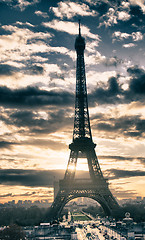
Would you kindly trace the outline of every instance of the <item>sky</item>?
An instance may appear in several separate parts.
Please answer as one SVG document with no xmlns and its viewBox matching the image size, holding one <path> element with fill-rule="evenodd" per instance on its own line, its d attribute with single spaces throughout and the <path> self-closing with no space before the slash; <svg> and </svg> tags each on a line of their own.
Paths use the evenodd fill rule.
<svg viewBox="0 0 145 240">
<path fill-rule="evenodd" d="M 145 33 L 145 1 L 141 0 L 86 0 L 82 1 L 32 0 L 0 0 L 0 127 L 0 148 L 1 152 L 0 159 L 0 202 L 2 203 L 13 200 L 42 200 L 46 199 L 51 202 L 53 198 L 52 184 L 54 180 L 62 179 L 66 168 L 70 151 L 68 147 L 72 141 L 73 125 L 74 118 L 76 55 L 74 45 L 75 39 L 78 34 L 78 19 L 81 19 L 81 32 L 86 41 L 85 60 L 88 95 L 89 109 L 93 140 L 97 144 L 96 151 L 103 174 L 109 179 L 110 188 L 115 197 L 119 199 L 135 198 L 139 196 L 145 197 L 144 187 L 145 183 L 145 87 L 145 53 L 144 49 Z M 81 170 L 87 170 L 87 163 L 85 159 L 79 159 L 77 169 L 78 176 L 86 174 Z"/>
</svg>

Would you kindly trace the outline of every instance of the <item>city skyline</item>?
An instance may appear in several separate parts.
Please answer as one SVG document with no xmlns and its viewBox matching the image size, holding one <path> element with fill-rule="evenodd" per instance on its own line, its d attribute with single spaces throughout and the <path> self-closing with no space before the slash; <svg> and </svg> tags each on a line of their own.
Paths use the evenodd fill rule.
<svg viewBox="0 0 145 240">
<path fill-rule="evenodd" d="M 43 0 L 27 1 L 1 1 L 0 3 L 1 14 L 0 37 L 1 58 L 0 71 L 1 137 L 0 141 L 1 157 L 0 182 L 1 180 L 0 202 L 15 199 L 45 199 L 52 200 L 52 189 L 53 181 L 62 178 L 67 165 L 69 154 L 68 146 L 72 140 L 74 114 L 75 86 L 75 67 L 76 55 L 74 47 L 75 39 L 78 33 L 78 19 L 81 18 L 81 32 L 86 41 L 85 58 L 89 108 L 93 140 L 97 145 L 96 150 L 101 168 L 105 177 L 109 179 L 111 191 L 116 198 L 135 198 L 139 196 L 145 197 L 144 193 L 145 169 L 145 145 L 144 141 L 145 121 L 144 105 L 145 93 L 145 67 L 144 36 L 145 4 L 141 1 L 130 0 L 122 1 L 94 1 L 88 0 L 79 2 L 75 1 L 47 1 Z M 78 169 L 84 177 L 83 170 L 87 170 L 87 164 L 81 158 L 78 164 Z"/>
</svg>

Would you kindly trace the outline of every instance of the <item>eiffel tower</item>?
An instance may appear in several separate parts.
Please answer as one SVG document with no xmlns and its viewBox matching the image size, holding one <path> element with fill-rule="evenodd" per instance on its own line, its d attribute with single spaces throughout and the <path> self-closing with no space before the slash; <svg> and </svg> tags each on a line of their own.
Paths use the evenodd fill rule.
<svg viewBox="0 0 145 240">
<path fill-rule="evenodd" d="M 73 140 L 69 147 L 70 151 L 70 155 L 66 171 L 64 177 L 64 179 L 59 181 L 59 190 L 57 195 L 55 198 L 53 203 L 50 208 L 47 216 L 47 220 L 50 221 L 58 219 L 63 208 L 69 201 L 75 198 L 82 197 L 87 197 L 96 200 L 102 207 L 107 216 L 112 215 L 114 210 L 120 209 L 117 202 L 109 189 L 107 181 L 103 176 L 97 157 L 95 151 L 96 144 L 93 143 L 90 124 L 88 107 L 87 92 L 85 72 L 84 54 L 85 46 L 85 39 L 81 35 L 80 20 L 79 22 L 79 34 L 76 38 L 75 47 L 77 55 L 76 72 L 76 86 L 75 109 L 74 127 L 73 134 Z M 90 177 L 90 179 L 75 179 L 77 160 L 81 154 L 87 159 Z"/>
</svg>

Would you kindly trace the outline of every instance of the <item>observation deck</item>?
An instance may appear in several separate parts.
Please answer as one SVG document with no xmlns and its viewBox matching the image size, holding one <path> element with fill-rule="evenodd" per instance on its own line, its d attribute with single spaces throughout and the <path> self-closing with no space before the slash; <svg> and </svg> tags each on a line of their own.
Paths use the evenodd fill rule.
<svg viewBox="0 0 145 240">
<path fill-rule="evenodd" d="M 65 189 L 69 189 L 71 186 L 71 190 L 86 190 L 91 189 L 89 190 L 95 189 L 93 190 L 99 189 L 103 189 L 105 187 L 106 189 L 106 184 L 108 185 L 107 179 L 103 179 L 103 181 L 98 178 L 98 181 L 96 182 L 92 182 L 92 180 L 87 178 L 82 178 L 78 179 L 80 178 L 72 180 L 71 181 L 71 182 L 66 181 L 65 179 L 61 180 L 59 180 L 59 184 L 60 188 Z"/>
</svg>

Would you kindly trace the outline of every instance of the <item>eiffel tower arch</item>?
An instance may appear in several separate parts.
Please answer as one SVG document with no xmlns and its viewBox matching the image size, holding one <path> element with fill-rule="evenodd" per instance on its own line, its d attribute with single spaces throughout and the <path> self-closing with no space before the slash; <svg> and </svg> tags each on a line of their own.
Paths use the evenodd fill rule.
<svg viewBox="0 0 145 240">
<path fill-rule="evenodd" d="M 58 219 L 64 206 L 71 200 L 80 197 L 87 197 L 96 200 L 102 207 L 107 216 L 114 214 L 112 213 L 120 208 L 117 202 L 109 189 L 107 181 L 103 176 L 96 154 L 95 149 L 96 145 L 92 139 L 88 107 L 87 92 L 85 70 L 84 56 L 85 44 L 85 39 L 81 35 L 80 20 L 79 22 L 79 33 L 76 39 L 75 43 L 75 47 L 77 55 L 76 68 L 76 85 L 75 108 L 74 128 L 73 133 L 73 140 L 69 147 L 70 151 L 70 155 L 66 171 L 64 177 L 64 179 L 59 181 L 59 190 L 48 212 L 47 216 L 47 220 L 50 221 Z M 75 179 L 75 175 L 77 162 L 78 159 L 81 154 L 87 159 L 90 177 L 90 179 Z"/>
</svg>

